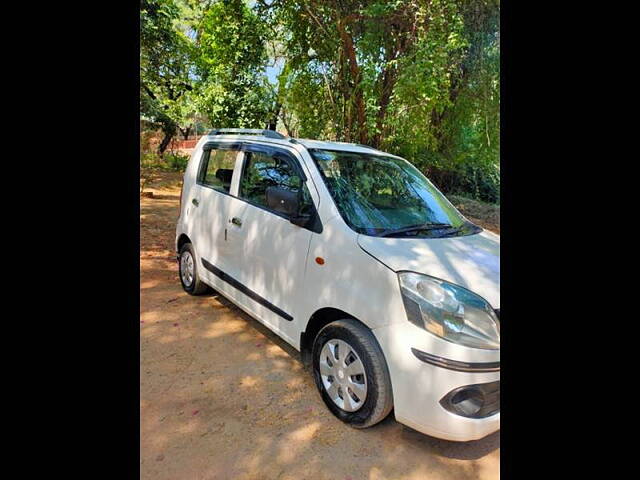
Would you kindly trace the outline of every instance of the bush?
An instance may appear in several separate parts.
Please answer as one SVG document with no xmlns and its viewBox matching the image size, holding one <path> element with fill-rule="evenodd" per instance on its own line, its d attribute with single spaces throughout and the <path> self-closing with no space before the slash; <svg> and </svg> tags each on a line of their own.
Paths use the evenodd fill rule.
<svg viewBox="0 0 640 480">
<path fill-rule="evenodd" d="M 500 177 L 498 168 L 467 165 L 462 165 L 455 169 L 432 166 L 428 166 L 423 170 L 426 176 L 444 193 L 448 195 L 460 195 L 491 203 L 500 204 Z"/>
<path fill-rule="evenodd" d="M 163 157 L 154 152 L 147 152 L 145 153 L 141 153 L 140 158 L 140 163 L 141 169 L 148 170 L 158 170 L 183 172 L 186 168 L 187 164 L 189 160 L 189 156 L 176 153 L 166 153 Z"/>
<path fill-rule="evenodd" d="M 466 165 L 459 173 L 461 178 L 452 193 L 465 193 L 469 194 L 474 198 L 486 202 L 500 204 L 500 176 L 499 169 L 492 166 L 486 167 L 478 167 L 470 165 Z"/>
<path fill-rule="evenodd" d="M 141 169 L 162 169 L 162 158 L 157 154 L 153 152 L 140 153 L 140 163 Z"/>
<path fill-rule="evenodd" d="M 174 171 L 184 172 L 187 166 L 190 157 L 186 155 L 182 155 L 178 153 L 169 153 L 164 155 L 164 159 L 166 164 L 168 168 Z"/>
</svg>

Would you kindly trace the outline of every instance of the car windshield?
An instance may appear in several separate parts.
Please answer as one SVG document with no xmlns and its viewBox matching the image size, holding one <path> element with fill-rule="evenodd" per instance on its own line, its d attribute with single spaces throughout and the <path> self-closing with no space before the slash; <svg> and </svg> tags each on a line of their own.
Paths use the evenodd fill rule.
<svg viewBox="0 0 640 480">
<path fill-rule="evenodd" d="M 375 236 L 404 237 L 416 236 L 421 237 L 443 237 L 467 235 L 477 233 L 482 230 L 464 218 L 456 209 L 419 170 L 405 160 L 385 155 L 315 149 L 309 150 L 319 170 L 342 217 L 350 227 L 359 233 Z"/>
</svg>

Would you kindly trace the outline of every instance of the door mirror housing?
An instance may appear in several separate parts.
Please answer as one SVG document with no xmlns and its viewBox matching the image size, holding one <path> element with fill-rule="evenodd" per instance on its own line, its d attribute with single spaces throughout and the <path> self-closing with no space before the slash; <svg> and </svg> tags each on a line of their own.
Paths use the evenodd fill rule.
<svg viewBox="0 0 640 480">
<path fill-rule="evenodd" d="M 310 210 L 303 213 L 302 191 L 294 192 L 280 187 L 270 186 L 266 190 L 267 207 L 273 210 L 287 215 L 291 223 L 297 226 L 308 229 L 317 233 L 322 233 L 322 226 L 316 211 L 312 204 L 310 208 L 304 210 Z"/>
<path fill-rule="evenodd" d="M 266 188 L 266 200 L 268 208 L 286 215 L 292 218 L 298 216 L 300 208 L 300 201 L 299 194 L 280 187 L 271 186 Z"/>
<path fill-rule="evenodd" d="M 307 213 L 305 214 L 298 214 L 295 216 L 290 217 L 290 222 L 295 225 L 302 227 L 307 227 L 311 221 L 312 215 Z"/>
</svg>

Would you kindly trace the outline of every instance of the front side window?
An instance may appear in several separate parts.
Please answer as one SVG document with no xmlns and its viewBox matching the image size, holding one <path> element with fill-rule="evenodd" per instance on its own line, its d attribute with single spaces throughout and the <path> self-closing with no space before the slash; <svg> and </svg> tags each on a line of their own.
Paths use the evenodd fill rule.
<svg viewBox="0 0 640 480">
<path fill-rule="evenodd" d="M 232 177 L 238 150 L 222 149 L 213 149 L 204 151 L 200 174 L 199 178 L 199 182 L 220 191 L 227 193 L 230 191 Z"/>
<path fill-rule="evenodd" d="M 456 209 L 431 183 L 421 172 L 405 160 L 394 157 L 344 151 L 335 151 L 312 149 L 310 152 L 341 215 L 347 224 L 358 233 L 375 236 L 417 237 L 439 237 L 468 235 L 482 230 L 464 218 Z"/>
<path fill-rule="evenodd" d="M 301 195 L 302 205 L 300 213 L 304 213 L 313 205 L 309 192 L 300 175 L 294 166 L 293 161 L 290 157 L 282 153 L 246 152 L 245 162 L 240 182 L 239 197 L 259 206 L 272 210 L 278 211 L 277 205 L 269 205 L 266 191 L 270 188 L 277 188 L 295 195 Z"/>
</svg>

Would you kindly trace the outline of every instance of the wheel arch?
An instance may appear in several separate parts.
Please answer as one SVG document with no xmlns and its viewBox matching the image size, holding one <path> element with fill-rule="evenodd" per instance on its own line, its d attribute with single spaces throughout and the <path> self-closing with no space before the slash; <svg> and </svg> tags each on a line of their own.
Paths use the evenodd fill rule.
<svg viewBox="0 0 640 480">
<path fill-rule="evenodd" d="M 334 321 L 348 318 L 357 322 L 370 331 L 370 328 L 360 320 L 347 312 L 340 309 L 329 307 L 324 307 L 314 312 L 307 323 L 305 330 L 300 333 L 300 353 L 302 362 L 305 367 L 310 367 L 312 359 L 312 349 L 314 340 L 318 332 L 325 326 Z"/>
<path fill-rule="evenodd" d="M 183 245 L 187 243 L 192 243 L 190 239 L 186 234 L 182 233 L 178 238 L 176 244 L 177 249 L 177 253 L 179 253 Z"/>
</svg>

